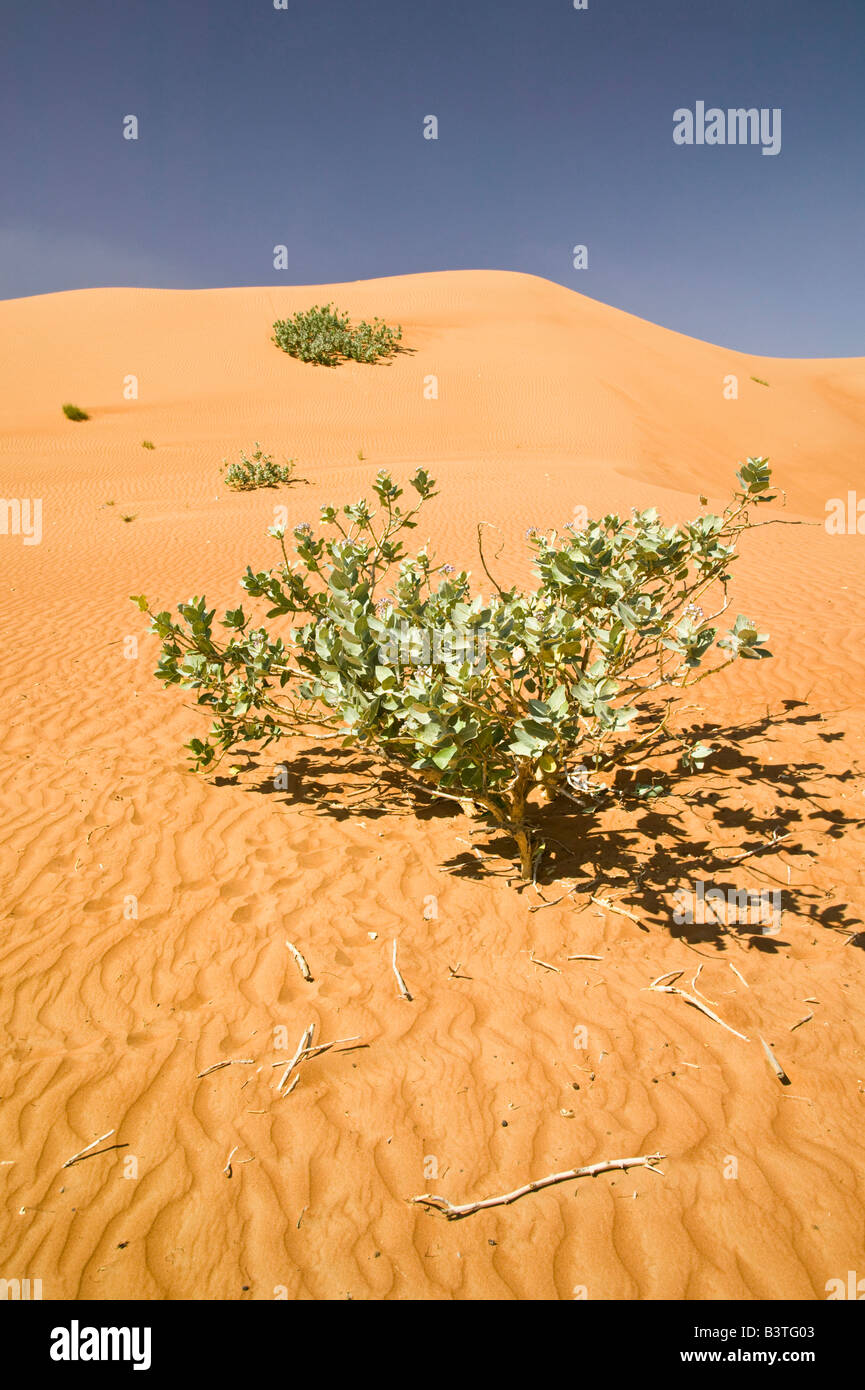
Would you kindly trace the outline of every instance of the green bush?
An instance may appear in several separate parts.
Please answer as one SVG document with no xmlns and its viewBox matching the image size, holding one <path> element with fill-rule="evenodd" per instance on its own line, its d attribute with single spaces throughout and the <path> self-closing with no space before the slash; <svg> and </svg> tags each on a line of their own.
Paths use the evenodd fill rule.
<svg viewBox="0 0 865 1390">
<path fill-rule="evenodd" d="M 152 450 L 156 448 L 153 442 L 149 440 L 142 440 L 142 447 L 148 450 Z"/>
<path fill-rule="evenodd" d="M 285 465 L 274 464 L 272 457 L 263 453 L 260 445 L 257 441 L 251 458 L 241 451 L 240 462 L 229 465 L 224 476 L 225 485 L 234 490 L 250 490 L 259 488 L 280 486 L 307 480 L 294 477 L 296 460 L 288 460 Z M 229 462 L 223 459 L 224 465 Z"/>
<path fill-rule="evenodd" d="M 373 364 L 396 353 L 402 334 L 401 327 L 391 328 L 377 318 L 370 324 L 364 321 L 352 327 L 347 313 L 342 313 L 329 303 L 295 314 L 291 319 L 275 321 L 272 341 L 286 352 L 302 361 L 334 366 L 341 360 L 349 359 Z"/>
<path fill-rule="evenodd" d="M 679 693 L 740 658 L 766 658 L 766 635 L 742 615 L 724 632 L 715 623 L 728 607 L 729 571 L 752 507 L 773 499 L 768 461 L 759 457 L 739 468 L 739 488 L 724 512 L 667 528 L 654 509 L 604 517 L 579 530 L 529 534 L 538 586 L 526 591 L 500 586 L 487 569 L 478 526 L 479 559 L 492 588 L 488 598 L 473 590 L 470 574 L 434 562 L 424 548 L 408 558 L 402 543 L 435 485 L 422 468 L 409 480 L 417 499 L 406 511 L 398 503 L 404 492 L 382 471 L 373 484 L 378 510 L 365 501 L 321 508 L 321 535 L 304 522 L 293 529 L 290 559 L 283 527 L 270 529 L 281 549 L 280 563 L 266 572 L 247 571 L 241 583 L 253 604 L 264 603 L 268 627 L 239 608 L 225 613 L 218 634 L 204 596 L 179 605 L 180 622 L 166 612 L 152 613 L 143 595 L 135 598 L 163 643 L 157 678 L 192 690 L 214 718 L 209 738 L 188 744 L 194 767 L 211 770 L 236 744 L 316 734 L 371 751 L 413 783 L 475 808 L 514 839 L 523 878 L 529 878 L 543 842 L 531 819 L 531 798 L 567 798 L 588 815 L 612 801 L 635 806 L 666 791 L 673 773 L 646 773 L 647 758 L 676 756 L 680 774 L 699 772 L 712 750 L 678 735 L 670 728 Z M 699 599 L 715 609 L 705 618 Z"/>
<path fill-rule="evenodd" d="M 84 421 L 90 418 L 88 414 L 75 405 L 70 403 L 66 403 L 62 405 L 63 414 L 69 419 L 73 421 Z"/>
</svg>

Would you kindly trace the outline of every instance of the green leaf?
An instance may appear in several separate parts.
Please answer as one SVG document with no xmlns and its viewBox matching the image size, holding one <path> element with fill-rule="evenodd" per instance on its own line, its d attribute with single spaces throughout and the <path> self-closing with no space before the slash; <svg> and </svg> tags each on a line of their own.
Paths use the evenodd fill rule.
<svg viewBox="0 0 865 1390">
<path fill-rule="evenodd" d="M 432 755 L 432 761 L 440 768 L 444 769 L 451 761 L 458 751 L 456 743 L 448 743 L 435 751 Z"/>
</svg>

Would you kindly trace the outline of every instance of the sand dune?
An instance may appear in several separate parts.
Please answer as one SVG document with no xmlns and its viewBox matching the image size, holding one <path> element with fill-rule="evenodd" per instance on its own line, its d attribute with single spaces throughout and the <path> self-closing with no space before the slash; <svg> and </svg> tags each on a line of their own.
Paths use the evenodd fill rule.
<svg viewBox="0 0 865 1390">
<path fill-rule="evenodd" d="M 865 1039 L 863 881 L 864 537 L 826 534 L 825 501 L 864 488 L 865 359 L 799 361 L 751 357 L 677 335 L 534 277 L 498 272 L 453 272 L 320 287 L 182 292 L 113 288 L 0 303 L 0 493 L 43 500 L 42 544 L 0 534 L 4 719 L 0 788 L 0 1079 L 0 1276 L 42 1278 L 45 1298 L 573 1298 L 824 1298 L 827 1280 L 865 1271 Z M 595 511 L 655 504 L 672 519 L 697 511 L 699 493 L 721 502 L 746 454 L 770 455 L 794 525 L 753 531 L 737 568 L 736 608 L 763 618 L 775 656 L 700 687 L 704 719 L 739 728 L 696 801 L 667 820 L 656 809 L 635 823 L 610 812 L 562 877 L 601 864 L 605 897 L 638 920 L 580 896 L 532 913 L 539 897 L 506 885 L 502 860 L 477 861 L 455 807 L 419 811 L 396 789 L 316 748 L 297 755 L 287 793 L 272 791 L 272 751 L 220 786 L 188 774 L 180 745 L 203 728 L 197 711 L 151 678 L 157 648 L 127 596 L 141 591 L 165 608 L 203 589 L 214 603 L 236 602 L 242 570 L 271 563 L 273 506 L 286 502 L 294 520 L 314 519 L 322 502 L 359 496 L 379 468 L 429 467 L 441 484 L 427 523 L 438 555 L 473 567 L 476 520 L 501 527 L 501 577 L 528 578 L 523 531 L 566 522 L 580 503 Z M 406 350 L 387 366 L 322 369 L 292 361 L 269 342 L 273 319 L 330 298 L 352 313 L 402 323 Z M 711 880 L 784 892 L 780 935 L 675 928 L 670 913 L 683 862 L 704 857 Z M 641 1169 L 561 1186 L 454 1224 L 405 1200 L 430 1190 L 457 1201 L 492 1195 L 566 1167 L 662 1150 L 664 1177 Z M 253 443 L 297 460 L 310 487 L 234 496 L 222 486 L 220 460 Z M 321 1041 L 358 1035 L 369 1046 L 310 1059 L 293 1094 L 274 1100 L 274 1068 L 313 1020 Z M 745 1043 L 676 996 L 645 991 L 661 972 L 681 969 L 686 990 L 698 989 Z M 775 830 L 788 838 L 731 874 L 718 861 L 762 844 Z M 413 1002 L 399 999 L 389 960 L 394 937 Z M 793 1084 L 782 1088 L 766 1061 L 758 1037 L 769 1041 Z M 103 1151 L 64 1170 L 64 1161 L 108 1130 Z M 307 955 L 315 981 L 302 980 L 285 938 Z M 62 417 L 64 400 L 91 412 L 83 425 Z M 228 1057 L 253 1061 L 196 1077 Z"/>
</svg>

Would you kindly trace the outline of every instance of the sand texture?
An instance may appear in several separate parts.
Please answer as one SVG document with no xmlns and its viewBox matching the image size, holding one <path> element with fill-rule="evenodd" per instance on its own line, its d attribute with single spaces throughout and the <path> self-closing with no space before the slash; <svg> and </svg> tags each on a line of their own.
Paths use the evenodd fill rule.
<svg viewBox="0 0 865 1390">
<path fill-rule="evenodd" d="M 44 500 L 42 544 L 0 535 L 4 723 L 0 775 L 0 1276 L 42 1278 L 45 1299 L 572 1299 L 825 1299 L 827 1280 L 865 1272 L 865 980 L 863 712 L 865 708 L 865 536 L 826 534 L 825 502 L 864 487 L 865 361 L 755 358 L 686 338 L 532 276 L 459 271 L 323 287 L 174 291 L 100 288 L 0 303 L 0 493 Z M 501 579 L 529 579 L 525 529 L 565 524 L 583 504 L 591 514 L 654 505 L 671 521 L 723 503 L 746 455 L 768 455 L 788 503 L 767 513 L 810 525 L 764 527 L 745 537 L 734 583 L 734 611 L 758 614 L 775 654 L 700 685 L 693 725 L 732 730 L 694 799 L 581 826 L 563 809 L 549 823 L 578 854 L 546 864 L 540 891 L 551 901 L 572 881 L 598 873 L 600 904 L 579 893 L 534 913 L 541 897 L 506 882 L 506 846 L 447 803 L 419 807 L 369 760 L 314 746 L 292 751 L 287 790 L 273 790 L 274 749 L 213 782 L 189 773 L 181 744 L 207 727 L 191 698 L 152 679 L 159 645 L 127 596 L 141 592 L 162 609 L 202 592 L 220 609 L 238 602 L 241 573 L 275 564 L 274 507 L 315 523 L 320 503 L 357 499 L 383 466 L 402 480 L 422 464 L 440 481 L 416 538 L 477 574 L 475 523 L 497 525 Z M 295 362 L 269 342 L 272 320 L 329 298 L 352 314 L 402 323 L 404 351 L 387 365 L 322 368 Z M 784 892 L 780 933 L 673 924 L 673 894 L 695 880 Z M 658 1151 L 664 1176 L 639 1168 L 563 1184 L 454 1223 L 406 1200 L 431 1191 L 458 1203 L 503 1192 L 567 1168 Z M 234 495 L 222 486 L 220 461 L 257 441 L 277 457 L 294 457 L 311 486 Z M 291 1095 L 276 1096 L 277 1069 L 312 1022 L 317 1042 L 358 1036 L 366 1046 L 309 1058 Z M 658 975 L 672 971 L 747 1043 L 677 996 L 646 989 Z M 412 1001 L 401 999 L 390 963 L 394 938 Z M 724 861 L 766 845 L 774 831 L 783 841 L 727 870 Z M 791 1080 L 783 1087 L 765 1059 L 762 1036 Z M 64 1169 L 68 1158 L 111 1130 L 99 1151 Z M 314 980 L 304 981 L 285 940 L 304 952 Z M 63 418 L 65 400 L 91 412 L 86 424 Z M 727 375 L 738 376 L 738 400 L 724 398 Z"/>
</svg>

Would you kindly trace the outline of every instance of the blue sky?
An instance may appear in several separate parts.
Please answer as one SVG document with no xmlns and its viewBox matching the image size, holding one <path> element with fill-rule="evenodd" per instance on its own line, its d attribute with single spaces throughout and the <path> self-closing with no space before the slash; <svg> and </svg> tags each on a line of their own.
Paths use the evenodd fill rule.
<svg viewBox="0 0 865 1390">
<path fill-rule="evenodd" d="M 4 138 L 0 147 L 0 298 L 97 285 L 204 286 L 320 283 L 452 268 L 510 269 L 538 274 L 668 327 L 737 349 L 786 356 L 863 355 L 865 179 L 862 58 L 865 47 L 865 0 L 689 0 L 591 0 L 581 12 L 568 0 L 289 0 L 282 11 L 269 0 L 156 0 L 126 6 L 115 0 L 44 0 L 5 8 L 0 113 Z M 718 107 L 781 108 L 782 148 L 774 158 L 753 146 L 676 146 L 672 112 L 699 102 Z M 433 113 L 439 120 L 439 140 L 423 139 L 423 119 Z M 123 116 L 139 119 L 139 140 L 123 140 Z M 273 246 L 288 246 L 288 269 L 274 270 Z M 588 269 L 573 269 L 572 247 L 588 247 Z"/>
</svg>

